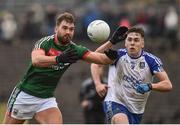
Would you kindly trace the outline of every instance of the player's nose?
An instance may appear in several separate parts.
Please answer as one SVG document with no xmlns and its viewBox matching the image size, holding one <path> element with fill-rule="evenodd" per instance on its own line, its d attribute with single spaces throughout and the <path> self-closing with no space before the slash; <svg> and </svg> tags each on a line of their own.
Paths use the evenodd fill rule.
<svg viewBox="0 0 180 125">
<path fill-rule="evenodd" d="M 134 40 L 131 40 L 130 45 L 134 45 L 135 41 L 134 43 Z"/>
</svg>

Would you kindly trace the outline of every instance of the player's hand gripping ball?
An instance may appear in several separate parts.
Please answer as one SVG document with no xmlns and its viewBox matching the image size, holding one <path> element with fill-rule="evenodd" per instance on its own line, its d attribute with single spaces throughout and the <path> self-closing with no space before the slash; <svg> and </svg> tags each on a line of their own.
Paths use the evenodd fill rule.
<svg viewBox="0 0 180 125">
<path fill-rule="evenodd" d="M 87 34 L 90 39 L 95 42 L 100 43 L 105 42 L 108 38 L 110 34 L 110 29 L 109 25 L 104 21 L 102 20 L 95 20 L 89 24 L 87 30 Z"/>
</svg>

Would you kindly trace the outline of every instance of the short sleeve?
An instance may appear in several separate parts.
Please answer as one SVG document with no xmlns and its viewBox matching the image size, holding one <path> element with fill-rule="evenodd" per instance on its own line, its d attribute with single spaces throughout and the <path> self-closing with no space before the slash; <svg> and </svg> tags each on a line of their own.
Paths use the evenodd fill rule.
<svg viewBox="0 0 180 125">
<path fill-rule="evenodd" d="M 150 68 L 152 74 L 156 74 L 155 73 L 164 71 L 162 61 L 157 57 L 151 54 L 148 55 L 147 56 L 146 54 L 145 59 Z"/>
<path fill-rule="evenodd" d="M 42 49 L 46 51 L 48 50 L 48 45 L 49 37 L 45 37 L 41 39 L 36 42 L 34 46 L 34 49 Z"/>
<path fill-rule="evenodd" d="M 126 49 L 119 49 L 117 50 L 118 54 L 118 58 L 115 60 L 114 65 L 116 66 L 117 63 L 119 59 L 127 53 Z"/>
<path fill-rule="evenodd" d="M 126 54 L 127 53 L 126 49 L 119 49 L 118 52 L 118 56 L 119 58 Z"/>
<path fill-rule="evenodd" d="M 80 58 L 82 59 L 89 51 L 89 49 L 83 46 L 79 45 L 74 45 L 74 47 L 77 51 Z"/>
</svg>

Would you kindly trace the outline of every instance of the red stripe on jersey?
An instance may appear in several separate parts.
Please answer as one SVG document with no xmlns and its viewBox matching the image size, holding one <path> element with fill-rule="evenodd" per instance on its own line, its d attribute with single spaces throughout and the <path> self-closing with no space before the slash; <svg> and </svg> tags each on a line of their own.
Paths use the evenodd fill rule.
<svg viewBox="0 0 180 125">
<path fill-rule="evenodd" d="M 83 55 L 82 59 L 85 59 L 90 53 L 90 51 L 88 51 Z"/>
<path fill-rule="evenodd" d="M 50 48 L 48 52 L 47 53 L 48 56 L 56 56 L 62 53 L 62 52 L 57 50 L 53 48 Z"/>
</svg>

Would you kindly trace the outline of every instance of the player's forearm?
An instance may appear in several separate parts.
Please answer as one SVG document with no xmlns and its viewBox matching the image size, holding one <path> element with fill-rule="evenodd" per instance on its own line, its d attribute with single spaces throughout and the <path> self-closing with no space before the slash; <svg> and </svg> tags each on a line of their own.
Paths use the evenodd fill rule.
<svg viewBox="0 0 180 125">
<path fill-rule="evenodd" d="M 167 92 L 171 90 L 172 90 L 172 85 L 170 81 L 171 80 L 164 80 L 162 81 L 161 81 L 157 83 L 152 84 L 152 90 L 154 90 L 162 92 Z"/>
<path fill-rule="evenodd" d="M 55 58 L 57 56 L 49 56 L 39 55 L 37 56 L 33 56 L 32 59 L 32 64 L 37 67 L 48 67 L 52 65 L 57 64 Z"/>
<path fill-rule="evenodd" d="M 89 56 L 85 56 L 87 57 L 83 59 L 86 61 L 92 63 L 104 65 L 112 64 L 113 62 L 113 60 L 112 60 L 104 54 L 96 52 L 89 52 L 91 53 L 87 55 Z"/>
<path fill-rule="evenodd" d="M 97 52 L 103 53 L 104 51 L 109 49 L 112 48 L 113 44 L 109 41 L 108 41 L 96 49 L 96 53 Z"/>
<path fill-rule="evenodd" d="M 106 65 L 110 64 L 114 63 L 112 62 L 114 61 L 109 58 L 104 54 L 98 54 L 97 58 L 95 58 L 94 63 L 102 65 Z"/>
<path fill-rule="evenodd" d="M 92 64 L 91 65 L 91 74 L 93 79 L 96 86 L 100 84 L 101 84 L 101 78 L 103 74 L 104 68 L 102 65 Z"/>
</svg>

